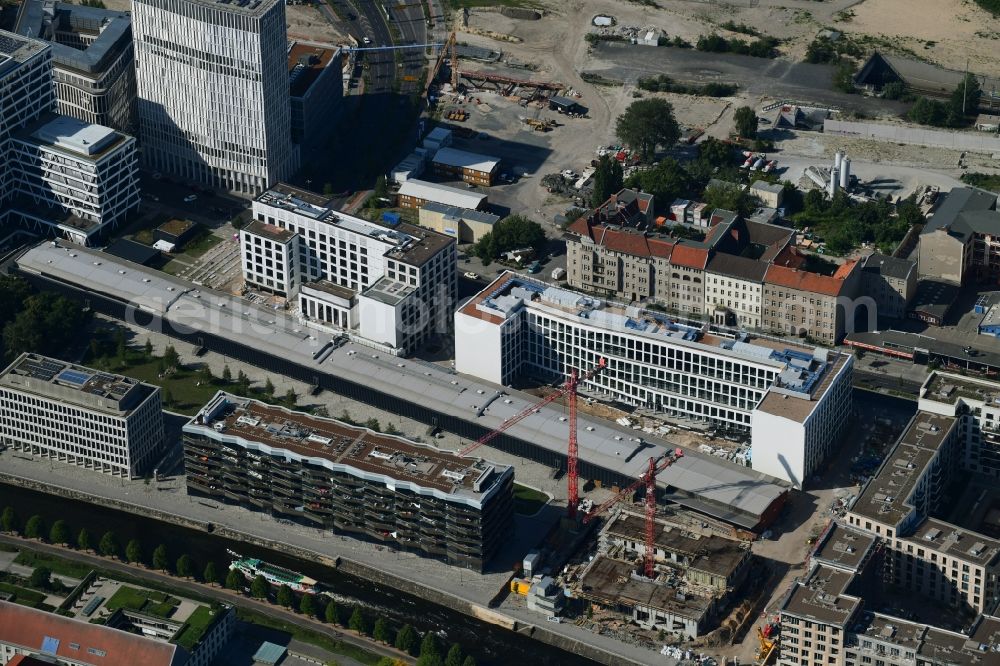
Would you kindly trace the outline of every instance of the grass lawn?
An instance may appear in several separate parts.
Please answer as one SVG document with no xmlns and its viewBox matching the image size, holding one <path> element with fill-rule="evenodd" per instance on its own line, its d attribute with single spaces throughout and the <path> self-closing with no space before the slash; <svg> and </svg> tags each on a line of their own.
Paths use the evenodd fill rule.
<svg viewBox="0 0 1000 666">
<path fill-rule="evenodd" d="M 373 666 L 379 662 L 380 657 L 352 644 L 336 640 L 318 632 L 303 628 L 297 625 L 285 622 L 279 619 L 244 609 L 238 607 L 237 612 L 238 618 L 250 623 L 284 632 L 298 639 L 316 646 L 333 653 L 348 657 L 360 663 Z"/>
<path fill-rule="evenodd" d="M 514 493 L 515 512 L 522 515 L 535 515 L 551 499 L 547 494 L 515 483 L 513 487 Z"/>
<path fill-rule="evenodd" d="M 202 227 L 202 231 L 185 245 L 181 253 L 191 258 L 197 258 L 205 254 L 209 249 L 222 242 L 221 238 L 213 234 L 206 228 Z"/>
<path fill-rule="evenodd" d="M 130 377 L 158 386 L 167 390 L 172 401 L 169 408 L 173 411 L 192 415 L 212 398 L 219 389 L 231 389 L 222 381 L 204 382 L 198 371 L 190 370 L 179 370 L 159 378 L 159 363 L 157 359 L 148 361 L 129 366 L 124 372 Z"/>
<path fill-rule="evenodd" d="M 200 606 L 191 614 L 177 638 L 176 642 L 182 647 L 190 651 L 195 647 L 215 618 L 215 614 L 211 608 L 204 606 Z"/>
<path fill-rule="evenodd" d="M 988 174 L 975 172 L 973 173 L 965 173 L 961 175 L 961 181 L 972 186 L 996 192 L 1000 192 L 1000 174 Z"/>
<path fill-rule="evenodd" d="M 90 573 L 91 568 L 85 564 L 74 562 L 70 560 L 26 550 L 21 550 L 14 562 L 18 564 L 35 568 L 41 566 L 49 568 L 53 573 L 81 580 Z"/>
<path fill-rule="evenodd" d="M 46 597 L 46 595 L 36 591 L 14 585 L 10 583 L 0 582 L 0 592 L 8 593 L 13 595 L 10 601 L 23 605 L 36 608 L 42 605 Z"/>
<path fill-rule="evenodd" d="M 123 586 L 105 603 L 105 608 L 112 612 L 120 608 L 144 613 L 158 617 L 167 618 L 173 613 L 180 600 L 160 592 L 134 588 L 127 586 Z"/>
</svg>

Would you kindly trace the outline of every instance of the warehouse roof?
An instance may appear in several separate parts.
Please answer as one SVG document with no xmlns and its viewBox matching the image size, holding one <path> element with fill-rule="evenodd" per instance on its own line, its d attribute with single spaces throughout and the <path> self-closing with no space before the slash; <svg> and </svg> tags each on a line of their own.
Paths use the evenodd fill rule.
<svg viewBox="0 0 1000 666">
<path fill-rule="evenodd" d="M 400 186 L 398 193 L 401 196 L 407 196 L 426 201 L 431 201 L 462 208 L 479 209 L 486 203 L 487 195 L 481 193 L 416 179 L 409 179 Z"/>
<path fill-rule="evenodd" d="M 336 349 L 327 359 L 317 363 L 313 355 L 324 343 L 289 316 L 223 293 L 204 289 L 166 274 L 118 262 L 106 255 L 84 248 L 66 249 L 43 242 L 18 256 L 17 265 L 24 272 L 40 274 L 73 286 L 81 286 L 164 316 L 168 321 L 263 349 L 294 363 L 343 378 L 491 429 L 538 400 L 533 395 L 459 375 L 439 365 L 385 357 L 352 343 Z M 743 527 L 755 528 L 767 511 L 785 495 L 788 486 L 766 475 L 693 450 L 658 476 L 659 483 L 676 489 L 675 497 L 681 504 L 689 499 L 700 510 Z M 676 446 L 645 432 L 638 442 L 634 431 L 604 420 L 581 416 L 579 422 L 579 443 L 582 460 L 629 478 L 638 478 L 645 470 L 649 456 L 664 456 Z M 508 434 L 560 455 L 565 453 L 565 426 L 560 409 L 545 406 L 508 429 Z M 488 413 L 480 409 L 493 395 L 504 398 L 492 400 Z"/>
<path fill-rule="evenodd" d="M 430 211 L 441 214 L 450 219 L 471 221 L 489 225 L 493 225 L 501 219 L 500 216 L 491 213 L 465 208 L 461 208 L 433 201 L 429 201 L 422 205 L 421 209 Z"/>
<path fill-rule="evenodd" d="M 480 172 L 491 173 L 497 169 L 500 163 L 500 158 L 478 154 L 449 147 L 443 147 L 438 150 L 433 159 L 433 163 L 458 168 L 467 169 Z"/>
</svg>

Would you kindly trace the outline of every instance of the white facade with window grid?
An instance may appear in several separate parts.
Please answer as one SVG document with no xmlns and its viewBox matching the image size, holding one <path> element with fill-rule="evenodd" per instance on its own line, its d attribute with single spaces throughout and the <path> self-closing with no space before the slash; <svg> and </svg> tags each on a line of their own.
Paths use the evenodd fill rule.
<svg viewBox="0 0 1000 666">
<path fill-rule="evenodd" d="M 330 209 L 323 198 L 282 184 L 260 195 L 253 203 L 254 220 L 240 236 L 245 276 L 247 282 L 298 300 L 300 314 L 311 324 L 332 329 L 355 330 L 361 337 L 402 350 L 411 350 L 436 332 L 449 330 L 457 289 L 455 240 L 447 236 L 408 225 L 387 227 Z M 272 237 L 273 265 L 266 265 L 266 239 L 257 240 L 264 234 Z M 289 276 L 288 269 L 298 276 L 297 280 Z"/>
<path fill-rule="evenodd" d="M 23 354 L 0 375 L 0 442 L 14 449 L 29 452 L 35 456 L 61 461 L 109 474 L 131 478 L 152 470 L 161 453 L 160 449 L 164 436 L 160 389 L 129 378 L 100 372 L 37 355 Z"/>
<path fill-rule="evenodd" d="M 291 140 L 291 111 L 288 81 L 285 3 L 278 0 L 234 0 L 230 2 L 212 2 L 208 0 L 134 0 L 132 14 L 139 120 L 144 160 L 149 167 L 184 180 L 242 195 L 256 195 L 273 183 L 289 178 L 298 167 L 299 150 Z"/>
<path fill-rule="evenodd" d="M 568 377 L 574 368 L 583 375 L 604 359 L 608 368 L 583 384 L 583 390 L 601 398 L 637 406 L 678 419 L 695 421 L 732 431 L 751 432 L 754 443 L 753 468 L 801 486 L 803 470 L 785 468 L 775 461 L 803 460 L 808 473 L 834 450 L 851 407 L 851 356 L 765 338 L 751 338 L 678 323 L 661 314 L 625 306 L 506 273 L 455 312 L 455 368 L 459 372 L 508 386 L 519 376 L 534 375 L 546 380 Z M 768 416 L 799 425 L 758 455 L 757 444 Z"/>
</svg>

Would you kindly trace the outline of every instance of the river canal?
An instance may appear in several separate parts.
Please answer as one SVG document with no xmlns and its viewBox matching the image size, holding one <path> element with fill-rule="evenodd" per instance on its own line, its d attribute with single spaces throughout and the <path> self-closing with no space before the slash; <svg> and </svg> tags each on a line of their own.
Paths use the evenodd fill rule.
<svg viewBox="0 0 1000 666">
<path fill-rule="evenodd" d="M 12 486 L 0 483 L 0 506 L 13 506 L 22 520 L 35 513 L 42 515 L 48 524 L 58 519 L 66 520 L 74 534 L 85 526 L 96 540 L 107 530 L 115 531 L 123 545 L 133 538 L 140 540 L 147 553 L 161 543 L 167 545 L 172 560 L 186 552 L 196 563 L 196 570 L 200 571 L 208 561 L 214 561 L 221 570 L 231 562 L 227 549 L 298 571 L 316 579 L 333 590 L 332 596 L 340 606 L 361 606 L 373 616 L 386 616 L 398 624 L 409 623 L 421 631 L 433 630 L 446 632 L 445 642 L 458 642 L 467 654 L 472 654 L 479 664 L 493 665 L 550 663 L 585 666 L 596 663 L 575 655 L 405 593 L 342 573 L 333 568 L 210 534 L 115 510 Z M 456 568 L 456 576 L 464 573 Z"/>
</svg>

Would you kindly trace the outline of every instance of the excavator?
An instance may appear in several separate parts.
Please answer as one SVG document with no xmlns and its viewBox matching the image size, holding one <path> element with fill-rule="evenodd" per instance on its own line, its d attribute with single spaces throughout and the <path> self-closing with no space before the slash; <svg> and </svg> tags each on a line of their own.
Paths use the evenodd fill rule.
<svg viewBox="0 0 1000 666">
<path fill-rule="evenodd" d="M 755 654 L 755 662 L 756 666 L 766 666 L 777 656 L 779 640 L 779 625 L 776 623 L 770 623 L 763 628 L 757 626 L 757 634 L 759 642 L 759 646 Z"/>
</svg>

